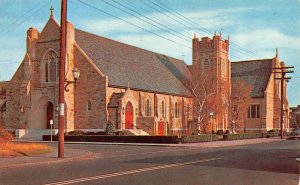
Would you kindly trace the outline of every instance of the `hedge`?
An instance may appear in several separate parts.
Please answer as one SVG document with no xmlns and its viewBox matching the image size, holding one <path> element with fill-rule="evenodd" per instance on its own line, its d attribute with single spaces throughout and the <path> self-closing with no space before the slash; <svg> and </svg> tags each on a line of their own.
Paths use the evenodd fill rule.
<svg viewBox="0 0 300 185">
<path fill-rule="evenodd" d="M 236 140 L 245 139 L 260 138 L 262 137 L 262 133 L 243 133 L 241 134 L 231 134 L 223 135 L 223 140 Z"/>
<path fill-rule="evenodd" d="M 123 136 L 103 135 L 84 135 L 80 136 L 68 135 L 64 135 L 65 141 L 80 142 L 106 142 L 125 143 L 153 143 L 172 144 L 178 144 L 179 140 L 178 136 Z M 43 135 L 43 140 L 46 141 L 50 141 L 51 137 L 50 135 Z M 57 142 L 57 136 L 53 136 L 53 140 Z"/>
<path fill-rule="evenodd" d="M 194 143 L 203 142 L 207 142 L 211 141 L 211 134 L 202 134 L 200 135 L 196 135 L 186 136 L 182 136 L 181 141 L 183 143 Z M 212 136 L 212 140 L 214 141 L 218 141 L 218 135 L 213 134 Z"/>
</svg>

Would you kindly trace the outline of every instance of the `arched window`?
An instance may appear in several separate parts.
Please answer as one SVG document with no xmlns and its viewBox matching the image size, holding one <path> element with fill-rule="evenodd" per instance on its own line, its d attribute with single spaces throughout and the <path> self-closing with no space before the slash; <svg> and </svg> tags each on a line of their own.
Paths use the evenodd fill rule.
<svg viewBox="0 0 300 185">
<path fill-rule="evenodd" d="M 166 116 L 167 108 L 166 110 L 167 107 L 164 100 L 163 102 L 162 100 L 162 104 L 161 111 L 162 117 L 166 117 Z"/>
<path fill-rule="evenodd" d="M 190 116 L 190 106 L 191 105 L 187 104 L 187 117 L 189 120 Z"/>
<path fill-rule="evenodd" d="M 165 105 L 164 101 L 162 101 L 162 105 L 161 110 L 162 117 L 165 117 Z"/>
<path fill-rule="evenodd" d="M 149 99 L 146 100 L 145 109 L 145 116 L 151 116 L 151 104 Z"/>
<path fill-rule="evenodd" d="M 46 60 L 45 67 L 45 82 L 56 82 L 56 81 L 58 77 L 58 58 L 57 54 L 53 51 L 52 50 L 48 52 L 45 59 Z"/>
<path fill-rule="evenodd" d="M 87 104 L 87 111 L 91 111 L 92 107 L 92 105 L 91 101 L 88 101 Z"/>
<path fill-rule="evenodd" d="M 179 117 L 179 107 L 177 101 L 175 104 L 175 117 Z"/>
</svg>

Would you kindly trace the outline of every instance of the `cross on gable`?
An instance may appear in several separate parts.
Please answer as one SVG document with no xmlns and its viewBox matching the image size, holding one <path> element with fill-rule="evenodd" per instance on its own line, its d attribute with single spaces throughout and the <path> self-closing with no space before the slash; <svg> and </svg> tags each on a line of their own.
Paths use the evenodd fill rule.
<svg viewBox="0 0 300 185">
<path fill-rule="evenodd" d="M 54 9 L 51 5 L 50 10 L 50 16 L 53 16 L 53 11 Z"/>
</svg>

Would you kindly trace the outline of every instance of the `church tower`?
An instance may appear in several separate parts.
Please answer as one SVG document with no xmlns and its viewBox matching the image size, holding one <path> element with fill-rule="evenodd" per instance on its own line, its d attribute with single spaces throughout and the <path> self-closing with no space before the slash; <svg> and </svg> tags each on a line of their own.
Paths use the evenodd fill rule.
<svg viewBox="0 0 300 185">
<path fill-rule="evenodd" d="M 229 36 L 227 40 L 223 40 L 220 32 L 220 35 L 214 35 L 212 39 L 207 37 L 204 37 L 199 40 L 196 35 L 194 35 L 192 48 L 193 47 L 192 59 L 193 59 L 192 67 L 192 71 L 194 79 L 205 85 L 205 87 L 212 97 L 213 101 L 207 103 L 211 106 L 208 111 L 215 113 L 214 118 L 213 130 L 228 129 L 229 113 L 230 92 L 231 78 L 231 67 L 229 59 Z"/>
</svg>

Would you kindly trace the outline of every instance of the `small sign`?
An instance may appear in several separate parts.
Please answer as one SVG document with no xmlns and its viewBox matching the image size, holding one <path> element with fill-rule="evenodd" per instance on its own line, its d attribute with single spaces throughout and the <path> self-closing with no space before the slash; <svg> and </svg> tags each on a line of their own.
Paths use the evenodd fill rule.
<svg viewBox="0 0 300 185">
<path fill-rule="evenodd" d="M 64 107 L 64 103 L 60 103 L 59 106 L 59 114 L 60 116 L 64 116 L 64 110 L 65 112 Z"/>
<path fill-rule="evenodd" d="M 50 125 L 53 125 L 53 120 L 50 120 Z"/>
</svg>

